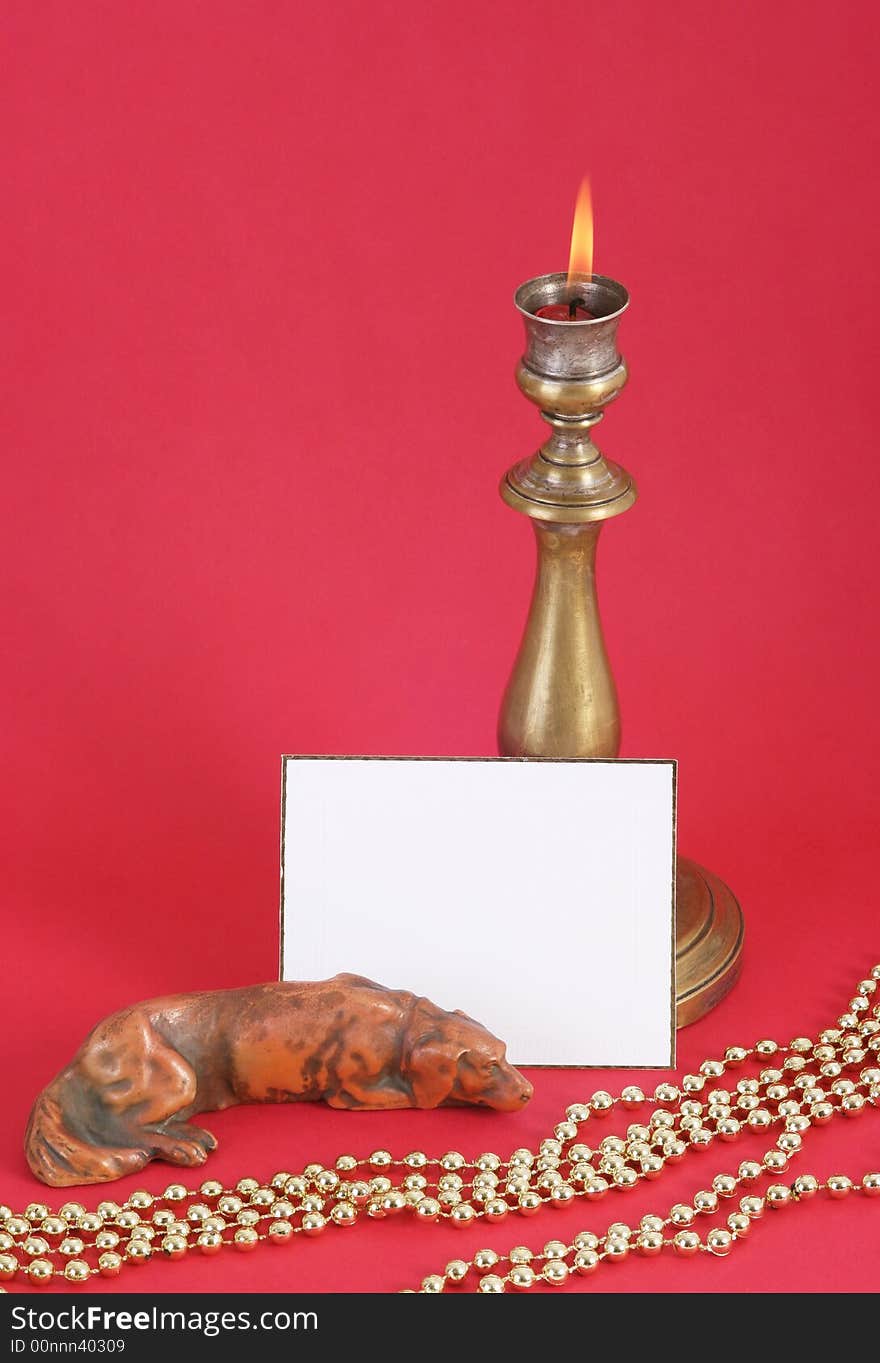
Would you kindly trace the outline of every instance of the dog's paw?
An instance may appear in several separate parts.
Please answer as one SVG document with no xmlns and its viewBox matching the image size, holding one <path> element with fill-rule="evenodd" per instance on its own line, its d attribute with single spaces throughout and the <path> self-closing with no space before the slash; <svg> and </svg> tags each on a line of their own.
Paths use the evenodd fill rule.
<svg viewBox="0 0 880 1363">
<path fill-rule="evenodd" d="M 169 1162 L 188 1167 L 198 1167 L 205 1163 L 209 1152 L 217 1148 L 217 1141 L 213 1134 L 199 1127 L 185 1123 L 167 1124 L 161 1129 L 151 1134 L 154 1155 Z"/>
</svg>

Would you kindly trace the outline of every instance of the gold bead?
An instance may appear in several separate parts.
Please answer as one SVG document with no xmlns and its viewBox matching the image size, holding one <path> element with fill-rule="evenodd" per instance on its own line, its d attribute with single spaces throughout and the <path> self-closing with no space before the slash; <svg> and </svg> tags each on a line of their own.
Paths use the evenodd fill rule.
<svg viewBox="0 0 880 1363">
<path fill-rule="evenodd" d="M 428 1163 L 428 1157 L 423 1151 L 413 1151 L 404 1156 L 404 1163 L 409 1167 L 413 1169 L 420 1169 L 425 1167 Z"/>
<path fill-rule="evenodd" d="M 573 1267 L 580 1275 L 585 1276 L 593 1272 L 600 1262 L 600 1257 L 596 1250 L 591 1248 L 578 1249 L 573 1260 Z"/>
<path fill-rule="evenodd" d="M 541 1276 L 550 1286 L 563 1286 L 569 1275 L 568 1265 L 561 1259 L 557 1258 L 548 1260 L 543 1267 Z"/>
<path fill-rule="evenodd" d="M 621 1262 L 628 1256 L 629 1250 L 629 1240 L 622 1237 L 610 1236 L 605 1240 L 604 1251 L 606 1260 L 613 1263 L 617 1262 Z"/>
<path fill-rule="evenodd" d="M 818 1190 L 818 1181 L 813 1175 L 807 1174 L 802 1174 L 795 1179 L 793 1186 L 795 1194 L 801 1199 L 809 1198 L 815 1195 Z"/>
<path fill-rule="evenodd" d="M 470 1266 L 466 1261 L 460 1259 L 456 1259 L 447 1263 L 445 1270 L 445 1277 L 455 1284 L 459 1283 L 467 1276 Z"/>
<path fill-rule="evenodd" d="M 509 1271 L 508 1280 L 514 1289 L 521 1291 L 530 1289 L 536 1281 L 535 1271 L 526 1263 L 514 1263 Z"/>
<path fill-rule="evenodd" d="M 640 1087 L 633 1085 L 629 1085 L 622 1090 L 621 1095 L 621 1101 L 625 1109 L 630 1110 L 642 1104 L 646 1101 L 644 1092 Z"/>
<path fill-rule="evenodd" d="M 422 1292 L 432 1294 L 438 1294 L 443 1292 L 445 1285 L 444 1278 L 440 1275 L 434 1274 L 426 1277 L 422 1280 L 421 1287 Z"/>
<path fill-rule="evenodd" d="M 613 1179 L 615 1186 L 623 1190 L 627 1190 L 635 1187 L 638 1181 L 638 1174 L 633 1168 L 625 1167 L 615 1172 Z"/>
<path fill-rule="evenodd" d="M 482 1293 L 491 1293 L 496 1294 L 505 1292 L 505 1282 L 500 1276 L 490 1274 L 483 1278 L 480 1282 L 477 1290 Z"/>
<path fill-rule="evenodd" d="M 864 1175 L 861 1185 L 863 1192 L 869 1196 L 880 1196 L 880 1173 L 872 1172 Z"/>
<path fill-rule="evenodd" d="M 199 1250 L 206 1255 L 212 1255 L 218 1253 L 224 1245 L 223 1237 L 219 1231 L 211 1230 L 203 1230 L 198 1236 L 196 1243 Z"/>
<path fill-rule="evenodd" d="M 729 1231 L 719 1227 L 715 1227 L 710 1231 L 706 1241 L 707 1245 L 712 1252 L 719 1256 L 723 1256 L 729 1253 L 733 1245 L 733 1237 Z"/>
<path fill-rule="evenodd" d="M 291 1197 L 299 1197 L 303 1195 L 307 1192 L 308 1186 L 307 1182 L 301 1175 L 290 1177 L 284 1185 L 284 1192 Z"/>
<path fill-rule="evenodd" d="M 636 1240 L 636 1248 L 641 1255 L 653 1257 L 662 1251 L 664 1241 L 662 1231 L 654 1229 L 650 1230 L 642 1230 Z"/>
<path fill-rule="evenodd" d="M 317 1189 L 322 1193 L 329 1193 L 334 1191 L 337 1187 L 339 1183 L 339 1176 L 335 1171 L 326 1169 L 317 1175 L 314 1182 Z"/>
<path fill-rule="evenodd" d="M 68 1228 L 68 1224 L 65 1218 L 54 1216 L 48 1216 L 42 1220 L 41 1229 L 44 1234 L 51 1237 L 60 1237 L 65 1235 Z"/>
<path fill-rule="evenodd" d="M 530 1167 L 534 1162 L 534 1155 L 530 1150 L 523 1148 L 519 1148 L 511 1154 L 508 1162 L 510 1167 L 519 1166 Z"/>
<path fill-rule="evenodd" d="M 31 1235 L 25 1241 L 22 1248 L 25 1254 L 31 1257 L 41 1257 L 49 1253 L 49 1244 L 43 1237 Z"/>
<path fill-rule="evenodd" d="M 435 1198 L 423 1198 L 416 1207 L 416 1214 L 419 1218 L 429 1222 L 437 1219 L 441 1211 L 440 1203 Z"/>
<path fill-rule="evenodd" d="M 725 1067 L 722 1062 L 711 1060 L 706 1060 L 700 1066 L 700 1072 L 704 1077 L 713 1079 L 723 1077 Z"/>
<path fill-rule="evenodd" d="M 729 1046 L 725 1052 L 725 1060 L 732 1065 L 738 1065 L 747 1059 L 749 1053 L 747 1049 L 737 1046 Z"/>
<path fill-rule="evenodd" d="M 123 1210 L 118 1214 L 117 1223 L 123 1229 L 130 1230 L 139 1224 L 141 1220 L 139 1213 L 133 1210 Z"/>
<path fill-rule="evenodd" d="M 331 1215 L 332 1220 L 337 1226 L 344 1227 L 348 1227 L 354 1225 L 357 1219 L 357 1209 L 353 1204 L 347 1201 L 340 1201 L 332 1208 Z"/>
<path fill-rule="evenodd" d="M 252 1196 L 261 1186 L 258 1180 L 251 1177 L 246 1177 L 239 1180 L 236 1186 L 236 1191 L 246 1198 Z"/>
<path fill-rule="evenodd" d="M 65 1265 L 64 1272 L 64 1276 L 65 1280 L 76 1285 L 81 1285 L 88 1281 L 90 1274 L 90 1269 L 88 1263 L 81 1259 L 72 1259 Z"/>
<path fill-rule="evenodd" d="M 225 1217 L 232 1217 L 237 1216 L 242 1209 L 243 1205 L 242 1200 L 237 1196 L 233 1194 L 229 1194 L 221 1197 L 218 1202 L 218 1211 Z"/>
<path fill-rule="evenodd" d="M 493 1249 L 483 1249 L 476 1252 L 473 1259 L 473 1265 L 478 1274 L 483 1274 L 490 1272 L 499 1262 L 499 1256 Z"/>
<path fill-rule="evenodd" d="M 185 1237 L 175 1234 L 169 1234 L 164 1237 L 161 1243 L 161 1247 L 166 1256 L 172 1260 L 178 1260 L 184 1257 L 187 1251 L 188 1245 Z"/>
<path fill-rule="evenodd" d="M 735 1195 L 737 1187 L 737 1181 L 733 1176 L 720 1174 L 715 1176 L 713 1180 L 713 1189 L 721 1198 L 728 1198 Z"/>
<path fill-rule="evenodd" d="M 790 1203 L 792 1195 L 791 1190 L 787 1185 L 779 1184 L 769 1185 L 766 1191 L 765 1197 L 766 1205 L 771 1209 L 781 1209 L 785 1207 Z"/>
<path fill-rule="evenodd" d="M 566 1108 L 566 1117 L 571 1121 L 578 1123 L 582 1123 L 588 1120 L 590 1115 L 589 1107 L 585 1104 L 581 1103 L 577 1103 L 571 1105 Z"/>
<path fill-rule="evenodd" d="M 19 1268 L 19 1263 L 17 1259 L 14 1255 L 8 1253 L 0 1254 L 0 1281 L 9 1281 L 13 1279 Z"/>
<path fill-rule="evenodd" d="M 147 1209 L 151 1206 L 154 1200 L 153 1195 L 145 1190 L 136 1190 L 127 1199 L 128 1205 L 138 1211 Z"/>
<path fill-rule="evenodd" d="M 508 1204 L 501 1198 L 491 1198 L 485 1205 L 485 1211 L 486 1219 L 491 1222 L 496 1223 L 505 1219 L 509 1211 Z"/>
<path fill-rule="evenodd" d="M 456 1173 L 448 1173 L 441 1176 L 438 1181 L 438 1188 L 442 1191 L 459 1191 L 463 1186 L 463 1179 Z M 390 1182 L 387 1187 L 390 1188 Z"/>
<path fill-rule="evenodd" d="M 696 1193 L 694 1197 L 694 1206 L 696 1211 L 702 1214 L 709 1214 L 715 1212 L 718 1206 L 718 1196 L 715 1191 L 701 1190 Z"/>
<path fill-rule="evenodd" d="M 745 1161 L 740 1164 L 738 1172 L 739 1179 L 743 1182 L 753 1182 L 760 1178 L 764 1171 L 762 1165 L 756 1161 Z"/>
<path fill-rule="evenodd" d="M 301 1226 L 304 1233 L 309 1236 L 315 1236 L 319 1234 L 323 1231 L 326 1224 L 324 1216 L 318 1212 L 308 1212 L 303 1216 Z"/>
<path fill-rule="evenodd" d="M 291 1239 L 294 1233 L 293 1228 L 289 1221 L 285 1220 L 275 1220 L 270 1223 L 267 1232 L 270 1242 L 276 1244 L 281 1244 L 285 1243 Z"/>
<path fill-rule="evenodd" d="M 250 1196 L 250 1203 L 252 1207 L 261 1208 L 266 1208 L 271 1206 L 274 1202 L 276 1198 L 276 1191 L 270 1188 L 264 1187 L 260 1187 Z M 338 1184 L 339 1180 L 337 1175 L 331 1171 L 324 1171 L 337 1180 L 333 1187 Z"/>
<path fill-rule="evenodd" d="M 387 1215 L 392 1215 L 403 1211 L 407 1205 L 405 1194 L 398 1190 L 393 1190 L 384 1195 L 381 1201 L 382 1208 Z"/>
<path fill-rule="evenodd" d="M 110 1200 L 99 1201 L 96 1211 L 100 1215 L 106 1220 L 112 1220 L 118 1215 L 121 1209 L 118 1203 Z"/>
<path fill-rule="evenodd" d="M 532 1191 L 528 1191 L 521 1194 L 518 1199 L 518 1207 L 521 1214 L 528 1216 L 535 1214 L 541 1208 L 541 1200 L 540 1195 Z M 607 1183 L 604 1188 L 607 1189 Z"/>
<path fill-rule="evenodd" d="M 570 1184 L 563 1182 L 553 1187 L 551 1191 L 551 1205 L 558 1208 L 568 1205 L 575 1198 L 575 1190 Z M 631 1173 L 635 1177 L 635 1173 L 631 1169 L 624 1172 Z"/>
<path fill-rule="evenodd" d="M 6 1220 L 5 1227 L 8 1233 L 16 1237 L 20 1237 L 29 1233 L 31 1228 L 29 1222 L 25 1218 L 17 1217 L 11 1217 Z"/>
<path fill-rule="evenodd" d="M 58 1246 L 59 1253 L 69 1258 L 78 1258 L 85 1252 L 85 1242 L 79 1237 L 65 1237 Z"/>
<path fill-rule="evenodd" d="M 215 1180 L 207 1180 L 200 1185 L 199 1191 L 201 1195 L 212 1200 L 220 1197 L 223 1193 L 223 1185 L 219 1182 Z M 280 1184 L 282 1188 L 288 1177 L 285 1173 L 284 1175 L 276 1175 L 285 1181 Z"/>
<path fill-rule="evenodd" d="M 125 1253 L 126 1260 L 135 1265 L 141 1265 L 147 1262 L 150 1258 L 152 1254 L 152 1247 L 147 1241 L 140 1239 L 133 1239 L 128 1242 Z"/>
<path fill-rule="evenodd" d="M 349 1199 L 357 1205 L 361 1205 L 367 1201 L 370 1195 L 370 1191 L 369 1184 L 362 1180 L 358 1180 L 349 1184 Z"/>
<path fill-rule="evenodd" d="M 778 1045 L 774 1041 L 765 1039 L 757 1042 L 754 1049 L 757 1054 L 761 1056 L 771 1056 L 777 1053 L 778 1049 Z"/>
<path fill-rule="evenodd" d="M 340 1155 L 336 1161 L 336 1167 L 341 1174 L 351 1174 L 358 1166 L 358 1161 L 355 1155 Z"/>
<path fill-rule="evenodd" d="M 222 1233 L 227 1224 L 224 1218 L 218 1215 L 214 1215 L 205 1219 L 201 1226 L 202 1231 Z M 187 1223 L 175 1224 L 174 1230 L 178 1233 L 184 1234 L 189 1231 L 189 1227 Z"/>
<path fill-rule="evenodd" d="M 742 1237 L 748 1234 L 750 1230 L 751 1224 L 749 1217 L 741 1212 L 730 1213 L 727 1219 L 727 1224 L 731 1231 L 738 1237 Z"/>
<path fill-rule="evenodd" d="M 187 1211 L 187 1220 L 196 1225 L 203 1223 L 212 1214 L 210 1208 L 203 1204 L 192 1204 Z"/>
<path fill-rule="evenodd" d="M 552 1239 L 545 1243 L 541 1252 L 543 1258 L 548 1259 L 564 1257 L 568 1251 L 568 1247 L 565 1242 L 557 1239 Z"/>
<path fill-rule="evenodd" d="M 693 1208 L 687 1204 L 679 1203 L 671 1207 L 670 1215 L 670 1219 L 675 1226 L 687 1226 L 691 1225 L 695 1218 L 696 1214 Z"/>
<path fill-rule="evenodd" d="M 846 1116 L 851 1117 L 859 1115 L 863 1112 L 865 1105 L 865 1099 L 863 1095 L 859 1093 L 847 1094 L 842 1098 L 840 1106 L 842 1111 Z"/>
<path fill-rule="evenodd" d="M 100 1250 L 112 1250 L 116 1248 L 119 1243 L 119 1237 L 116 1232 L 109 1230 L 102 1230 L 95 1238 L 95 1246 Z"/>
<path fill-rule="evenodd" d="M 177 1202 L 185 1200 L 187 1196 L 187 1189 L 183 1184 L 177 1183 L 172 1183 L 166 1187 L 163 1196 L 166 1201 Z"/>
<path fill-rule="evenodd" d="M 695 1232 L 684 1230 L 676 1233 L 673 1238 L 673 1247 L 676 1253 L 685 1257 L 693 1255 L 699 1250 L 700 1242 L 699 1237 Z"/>
<path fill-rule="evenodd" d="M 578 1129 L 576 1123 L 566 1121 L 556 1125 L 554 1129 L 554 1134 L 558 1141 L 567 1143 L 567 1142 L 575 1140 L 578 1134 Z"/>
<path fill-rule="evenodd" d="M 454 1172 L 466 1166 L 465 1157 L 456 1151 L 449 1151 L 444 1154 L 440 1160 L 440 1164 L 443 1169 L 448 1172 Z"/>
<path fill-rule="evenodd" d="M 607 1115 L 611 1110 L 613 1106 L 613 1099 L 611 1094 L 603 1090 L 598 1090 L 592 1096 L 590 1102 L 590 1106 L 593 1113 L 597 1115 Z"/>
<path fill-rule="evenodd" d="M 234 1231 L 233 1242 L 235 1249 L 244 1252 L 249 1252 L 255 1249 L 259 1240 L 259 1235 L 255 1228 L 251 1226 L 242 1226 Z"/>
<path fill-rule="evenodd" d="M 41 1258 L 35 1258 L 28 1266 L 26 1271 L 27 1275 L 31 1282 L 38 1286 L 45 1286 L 51 1281 L 53 1274 L 52 1264 L 47 1259 Z"/>
<path fill-rule="evenodd" d="M 827 1188 L 829 1193 L 832 1198 L 840 1199 L 848 1195 L 853 1186 L 851 1179 L 844 1175 L 831 1175 L 827 1181 Z"/>
<path fill-rule="evenodd" d="M 762 1218 L 764 1211 L 764 1198 L 757 1196 L 745 1196 L 740 1201 L 740 1208 L 742 1212 L 752 1220 Z"/>
<path fill-rule="evenodd" d="M 166 1229 L 172 1225 L 176 1220 L 176 1214 L 169 1208 L 160 1208 L 153 1212 L 152 1220 L 153 1224 L 160 1229 Z"/>
<path fill-rule="evenodd" d="M 788 1159 L 785 1153 L 780 1150 L 771 1150 L 765 1154 L 763 1162 L 766 1170 L 775 1173 L 780 1173 L 786 1171 L 788 1164 Z"/>
<path fill-rule="evenodd" d="M 452 1208 L 450 1212 L 450 1219 L 453 1226 L 460 1229 L 469 1225 L 475 1218 L 476 1214 L 473 1207 L 469 1204 L 463 1203 Z"/>
<path fill-rule="evenodd" d="M 108 1277 L 116 1277 L 119 1273 L 123 1262 L 121 1256 L 117 1253 L 111 1250 L 101 1254 L 98 1259 L 98 1268 L 101 1276 Z"/>
<path fill-rule="evenodd" d="M 49 1216 L 49 1209 L 45 1204 L 34 1202 L 27 1205 L 24 1216 L 32 1222 L 38 1222 L 43 1220 Z"/>
</svg>

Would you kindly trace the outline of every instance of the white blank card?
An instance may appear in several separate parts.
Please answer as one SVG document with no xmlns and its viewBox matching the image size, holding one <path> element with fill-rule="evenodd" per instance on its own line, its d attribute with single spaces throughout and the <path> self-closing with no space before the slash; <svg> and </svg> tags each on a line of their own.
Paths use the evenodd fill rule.
<svg viewBox="0 0 880 1363">
<path fill-rule="evenodd" d="M 507 1042 L 509 1060 L 518 1065 L 660 1067 L 674 1064 L 674 940 L 675 764 L 671 761 L 528 761 L 497 759 L 353 758 L 284 757 L 282 791 L 282 979 L 322 979 L 344 970 L 429 997 L 444 1009 L 461 1008 Z"/>
</svg>

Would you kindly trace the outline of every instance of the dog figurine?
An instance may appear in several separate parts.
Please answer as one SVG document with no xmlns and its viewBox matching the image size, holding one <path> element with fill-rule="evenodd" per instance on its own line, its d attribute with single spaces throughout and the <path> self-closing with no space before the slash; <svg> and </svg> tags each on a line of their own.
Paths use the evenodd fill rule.
<svg viewBox="0 0 880 1363">
<path fill-rule="evenodd" d="M 26 1130 L 25 1151 L 32 1172 L 45 1183 L 57 1187 L 106 1181 L 139 1171 L 154 1158 L 189 1167 L 201 1166 L 217 1139 L 188 1119 L 200 1113 L 252 1102 L 323 1101 L 335 1108 L 369 1110 L 467 1104 L 514 1112 L 529 1102 L 533 1087 L 505 1058 L 505 1045 L 465 1013 L 444 1011 L 426 999 L 347 973 L 321 982 L 278 982 L 237 989 L 175 995 L 138 1003 L 99 1022 L 68 1065 L 37 1098 Z"/>
</svg>

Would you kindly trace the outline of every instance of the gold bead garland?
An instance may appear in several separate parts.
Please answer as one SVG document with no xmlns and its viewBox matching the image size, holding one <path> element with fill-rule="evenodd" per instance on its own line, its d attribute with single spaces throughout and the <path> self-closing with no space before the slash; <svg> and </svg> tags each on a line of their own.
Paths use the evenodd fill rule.
<svg viewBox="0 0 880 1363">
<path fill-rule="evenodd" d="M 43 1286 L 58 1278 L 82 1286 L 95 1276 L 116 1277 L 124 1267 L 146 1264 L 158 1251 L 174 1262 L 194 1251 L 211 1256 L 231 1247 L 246 1254 L 263 1242 L 282 1246 L 298 1235 L 314 1237 L 330 1226 L 349 1228 L 363 1215 L 379 1220 L 406 1211 L 427 1223 L 444 1220 L 463 1228 L 483 1219 L 495 1225 L 512 1213 L 530 1217 L 547 1205 L 562 1208 L 581 1198 L 591 1203 L 655 1178 L 693 1150 L 736 1140 L 745 1131 L 779 1132 L 761 1160 L 741 1161 L 736 1173 L 719 1174 L 688 1203 L 678 1202 L 664 1215 L 643 1215 L 637 1227 L 614 1221 L 601 1235 L 584 1230 L 569 1240 L 548 1240 L 538 1252 L 519 1244 L 503 1254 L 487 1248 L 423 1278 L 419 1291 L 433 1295 L 471 1279 L 484 1294 L 527 1290 L 539 1284 L 557 1287 L 635 1252 L 649 1258 L 668 1250 L 684 1258 L 703 1252 L 722 1258 L 745 1239 L 766 1210 L 780 1210 L 823 1193 L 835 1199 L 880 1195 L 880 1172 L 867 1172 L 857 1181 L 836 1173 L 822 1181 L 810 1173 L 782 1181 L 809 1128 L 880 1107 L 880 1003 L 871 1003 L 880 983 L 880 964 L 857 987 L 846 1012 L 817 1038 L 795 1037 L 787 1047 L 763 1039 L 750 1048 L 728 1047 L 722 1060 L 708 1060 L 677 1084 L 660 1083 L 650 1098 L 636 1085 L 625 1086 L 618 1098 L 599 1090 L 586 1102 L 573 1104 L 537 1150 L 518 1148 L 506 1160 L 489 1151 L 470 1161 L 454 1150 L 434 1159 L 417 1150 L 398 1160 L 382 1149 L 365 1158 L 341 1154 L 332 1170 L 314 1162 L 297 1175 L 279 1171 L 268 1184 L 244 1177 L 231 1189 L 209 1178 L 196 1190 L 172 1182 L 158 1195 L 139 1189 L 121 1203 L 107 1198 L 92 1212 L 73 1200 L 54 1211 L 42 1202 L 31 1202 L 20 1215 L 0 1205 L 0 1280 Z M 594 1147 L 581 1139 L 581 1128 L 619 1107 L 630 1112 L 649 1103 L 654 1106 L 645 1123 L 630 1123 L 624 1136 L 604 1135 Z M 740 1078 L 732 1089 L 717 1086 L 728 1072 L 750 1061 L 764 1066 L 756 1076 Z M 736 1209 L 704 1234 L 695 1227 L 719 1214 L 741 1193 Z M 761 1195 L 752 1187 L 765 1177 L 773 1180 Z"/>
</svg>

